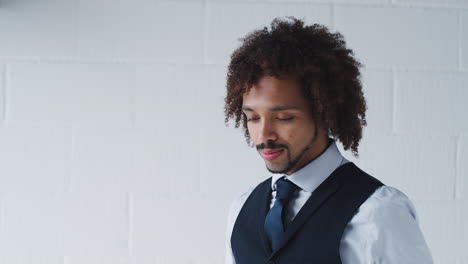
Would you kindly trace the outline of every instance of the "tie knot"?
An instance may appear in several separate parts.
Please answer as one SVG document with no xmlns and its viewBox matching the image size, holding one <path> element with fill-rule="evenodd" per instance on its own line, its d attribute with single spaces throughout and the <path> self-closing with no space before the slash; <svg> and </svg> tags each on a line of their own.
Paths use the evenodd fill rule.
<svg viewBox="0 0 468 264">
<path fill-rule="evenodd" d="M 291 198 L 294 191 L 298 189 L 299 187 L 293 183 L 291 181 L 287 180 L 283 177 L 276 182 L 277 189 L 276 194 L 276 199 L 281 199 L 279 200 L 287 201 Z"/>
</svg>

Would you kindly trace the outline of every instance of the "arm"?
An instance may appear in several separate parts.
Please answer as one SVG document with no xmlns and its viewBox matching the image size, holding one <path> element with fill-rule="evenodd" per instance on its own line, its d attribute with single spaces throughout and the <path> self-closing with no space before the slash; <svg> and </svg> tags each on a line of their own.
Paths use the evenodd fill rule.
<svg viewBox="0 0 468 264">
<path fill-rule="evenodd" d="M 418 217 L 414 205 L 404 193 L 395 188 L 387 186 L 382 186 L 363 203 L 357 212 L 348 224 L 344 231 L 340 246 L 340 255 L 344 264 L 357 263 L 377 263 L 384 264 L 397 263 L 401 264 L 426 263 L 433 263 L 432 257 L 418 223 Z"/>
<path fill-rule="evenodd" d="M 235 201 L 233 202 L 232 202 L 229 210 L 227 223 L 226 234 L 225 258 L 225 264 L 235 264 L 235 260 L 232 252 L 231 245 L 231 235 L 235 220 L 234 216 L 234 210 L 236 206 L 235 203 L 237 202 Z"/>
<path fill-rule="evenodd" d="M 234 258 L 231 246 L 231 236 L 234 225 L 238 215 L 248 197 L 253 190 L 253 187 L 246 192 L 243 192 L 243 193 L 237 196 L 237 197 L 231 204 L 228 215 L 226 237 L 226 243 L 225 251 L 226 249 L 225 260 L 225 264 L 235 264 L 235 258 Z"/>
</svg>

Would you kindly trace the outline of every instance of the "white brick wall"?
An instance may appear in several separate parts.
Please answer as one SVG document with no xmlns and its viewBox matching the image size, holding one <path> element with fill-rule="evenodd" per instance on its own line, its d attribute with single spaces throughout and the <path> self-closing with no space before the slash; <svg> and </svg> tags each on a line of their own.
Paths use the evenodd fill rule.
<svg viewBox="0 0 468 264">
<path fill-rule="evenodd" d="M 459 31 L 462 36 L 461 37 L 461 44 L 459 48 L 459 50 L 461 54 L 461 66 L 464 70 L 468 70 L 468 52 L 466 49 L 461 47 L 467 47 L 468 45 L 468 11 L 465 11 L 461 13 L 461 24 L 459 27 Z"/>
<path fill-rule="evenodd" d="M 274 17 L 290 15 L 305 19 L 307 23 L 321 23 L 341 32 L 363 65 L 363 83 L 368 105 L 368 122 L 360 148 L 360 159 L 344 154 L 371 174 L 406 193 L 415 202 L 423 231 L 437 263 L 467 264 L 468 235 L 468 121 L 466 117 L 468 92 L 468 6 L 466 1 L 404 0 L 318 0 L 310 1 L 268 0 L 181 1 L 42 0 L 38 1 L 0 1 L 0 264 L 103 264 L 222 263 L 227 207 L 236 194 L 266 178 L 268 174 L 256 152 L 246 146 L 241 130 L 224 126 L 223 108 L 226 68 L 230 54 L 240 43 L 236 41 L 248 32 L 266 26 Z"/>
<path fill-rule="evenodd" d="M 0 108 L 0 112 L 1 120 L 0 122 L 3 122 L 5 118 L 5 110 L 6 106 L 5 101 L 6 87 L 5 89 L 6 83 L 6 79 L 7 71 L 3 62 L 3 61 L 0 60 L 0 103 L 1 101 Z"/>
<path fill-rule="evenodd" d="M 411 8 L 389 6 L 343 6 L 337 5 L 335 9 L 335 29 L 342 32 L 355 52 L 357 57 L 370 67 L 384 67 L 454 69 L 458 67 L 459 56 L 458 51 L 459 36 L 458 29 L 459 14 L 456 10 L 446 9 Z"/>
<path fill-rule="evenodd" d="M 260 29 L 269 24 L 273 18 L 280 16 L 295 16 L 304 20 L 308 23 L 316 22 L 330 26 L 331 22 L 331 5 L 304 3 L 300 3 L 250 2 L 241 2 L 233 1 L 229 2 L 217 1 L 208 1 L 207 16 L 207 31 L 208 39 L 206 45 L 207 55 L 209 63 L 213 63 L 228 64 L 230 55 L 239 44 L 237 40 L 255 29 Z"/>
</svg>

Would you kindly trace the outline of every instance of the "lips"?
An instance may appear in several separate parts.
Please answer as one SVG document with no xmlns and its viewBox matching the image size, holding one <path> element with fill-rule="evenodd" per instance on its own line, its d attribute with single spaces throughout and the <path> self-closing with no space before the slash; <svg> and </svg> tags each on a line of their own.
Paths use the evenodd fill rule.
<svg viewBox="0 0 468 264">
<path fill-rule="evenodd" d="M 263 158 L 267 160 L 272 160 L 276 158 L 281 155 L 284 151 L 284 149 L 280 149 L 282 150 L 270 151 L 262 151 L 260 152 Z"/>
</svg>

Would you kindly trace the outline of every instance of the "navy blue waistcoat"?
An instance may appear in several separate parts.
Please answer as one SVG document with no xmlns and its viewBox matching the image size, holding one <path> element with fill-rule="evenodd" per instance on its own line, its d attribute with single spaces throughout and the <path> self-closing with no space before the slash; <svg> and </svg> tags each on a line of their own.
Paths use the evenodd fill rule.
<svg viewBox="0 0 468 264">
<path fill-rule="evenodd" d="M 360 206 L 377 188 L 384 184 L 361 170 L 354 163 L 350 162 L 339 167 L 320 185 L 315 190 L 288 227 L 278 250 L 272 252 L 264 228 L 264 220 L 270 208 L 271 192 L 271 177 L 258 185 L 252 192 L 244 204 L 236 220 L 231 237 L 231 245 L 236 264 L 264 264 L 268 263 L 289 264 L 336 264 L 341 263 L 339 251 L 340 241 L 345 228 Z"/>
</svg>

